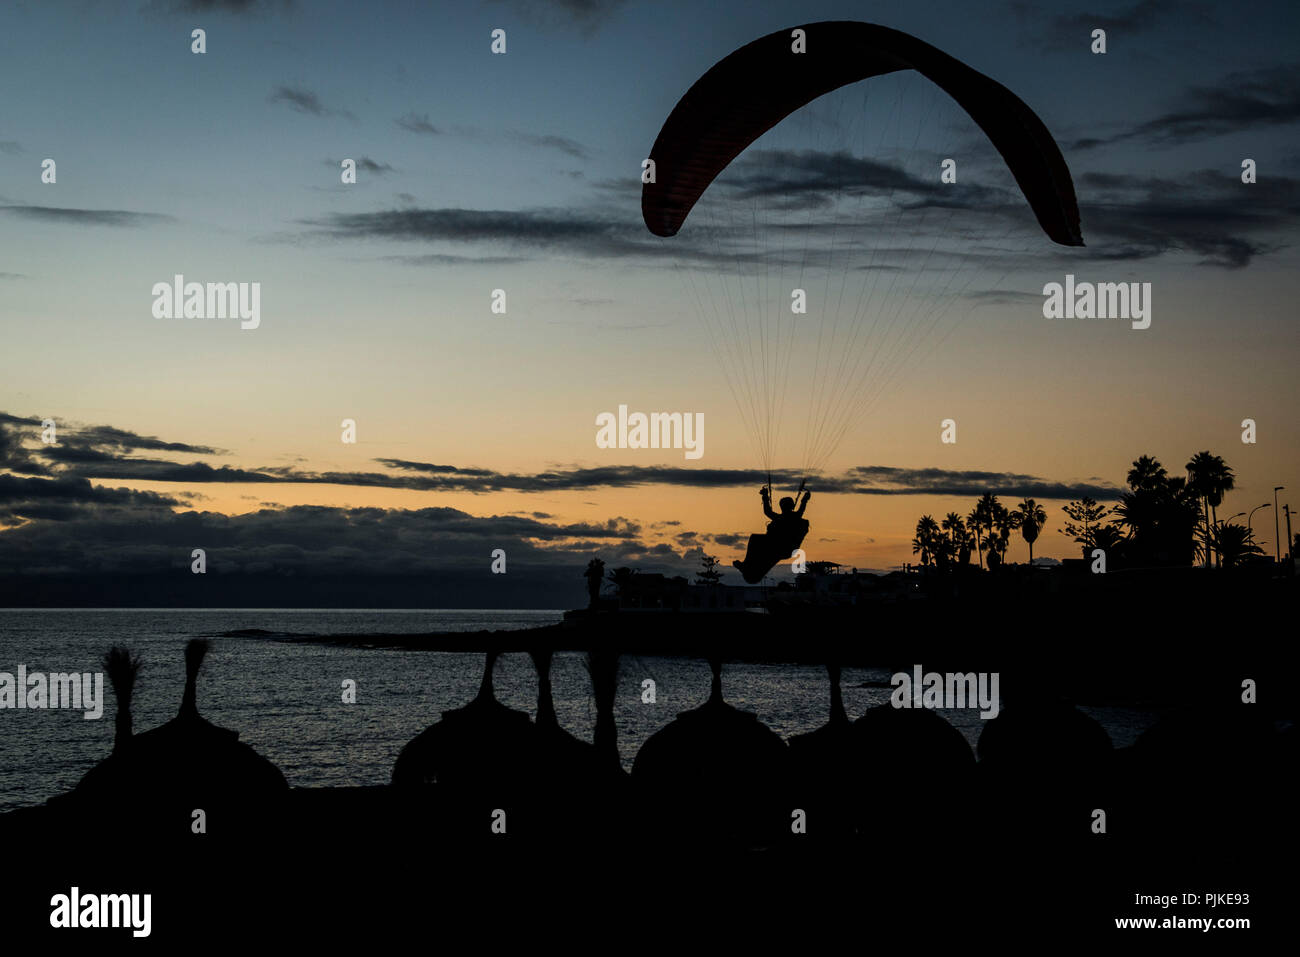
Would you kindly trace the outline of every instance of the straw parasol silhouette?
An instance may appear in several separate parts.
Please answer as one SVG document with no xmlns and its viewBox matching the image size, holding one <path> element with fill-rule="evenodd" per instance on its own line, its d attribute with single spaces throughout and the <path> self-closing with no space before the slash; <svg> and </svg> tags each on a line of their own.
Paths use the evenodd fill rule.
<svg viewBox="0 0 1300 957">
<path fill-rule="evenodd" d="M 739 710 L 723 701 L 720 656 L 710 655 L 711 687 L 709 699 L 700 707 L 683 712 L 647 740 L 635 758 L 631 777 L 648 814 L 656 815 L 669 834 L 711 837 L 751 844 L 769 842 L 787 830 L 790 812 L 784 792 L 787 752 L 784 741 L 752 713 Z"/>
<path fill-rule="evenodd" d="M 393 769 L 392 784 L 403 787 L 437 783 L 451 790 L 501 793 L 504 786 L 513 792 L 523 771 L 531 761 L 535 737 L 533 725 L 526 713 L 511 709 L 496 700 L 493 685 L 493 670 L 500 652 L 491 651 L 486 654 L 484 671 L 476 698 L 463 707 L 442 712 L 440 719 L 405 745 L 400 752 Z"/>
<path fill-rule="evenodd" d="M 852 804 L 861 784 L 862 770 L 858 741 L 843 704 L 841 689 L 841 666 L 829 662 L 826 667 L 830 686 L 829 720 L 814 731 L 789 737 L 791 796 L 792 803 L 805 809 L 809 815 L 808 832 L 813 838 L 843 836 L 853 831 Z"/>
</svg>

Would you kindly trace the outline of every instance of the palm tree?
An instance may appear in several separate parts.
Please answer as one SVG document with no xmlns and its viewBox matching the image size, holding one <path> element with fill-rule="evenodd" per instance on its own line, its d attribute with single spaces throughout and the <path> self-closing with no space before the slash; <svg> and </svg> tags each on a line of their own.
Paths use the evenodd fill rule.
<svg viewBox="0 0 1300 957">
<path fill-rule="evenodd" d="M 599 601 L 600 590 L 604 576 L 605 562 L 598 557 L 593 557 L 589 562 L 584 574 L 586 579 L 589 596 L 589 607 L 595 608 Z"/>
<path fill-rule="evenodd" d="M 1013 514 L 1020 531 L 1029 548 L 1029 558 L 1031 566 L 1033 561 L 1033 547 L 1036 540 L 1047 519 L 1045 510 L 1032 499 L 1025 498 Z"/>
<path fill-rule="evenodd" d="M 928 566 L 936 552 L 936 546 L 941 535 L 938 523 L 929 515 L 923 515 L 917 524 L 915 536 L 912 543 L 913 547 L 913 553 L 920 553 L 923 566 Z"/>
<path fill-rule="evenodd" d="M 988 542 L 992 536 L 997 510 L 1000 506 L 994 494 L 987 491 L 978 501 L 968 517 L 967 521 L 975 533 L 977 549 L 981 549 L 980 554 L 981 568 L 983 564 L 981 544 L 981 531 L 984 541 Z"/>
<path fill-rule="evenodd" d="M 977 552 L 977 564 L 981 569 L 983 566 L 983 555 L 979 506 L 977 504 L 966 517 L 966 521 L 969 534 L 973 536 Z"/>
<path fill-rule="evenodd" d="M 1263 554 L 1262 550 L 1253 540 L 1253 532 L 1245 526 L 1227 521 L 1222 525 L 1214 525 L 1210 541 L 1215 550 L 1216 556 L 1221 557 L 1223 568 L 1230 568 L 1241 563 L 1248 555 Z"/>
<path fill-rule="evenodd" d="M 997 555 L 999 567 L 1005 563 L 1005 558 L 1009 545 L 1010 532 L 1017 526 L 1016 514 L 1010 511 L 993 497 L 992 502 L 988 542 L 990 553 Z"/>
<path fill-rule="evenodd" d="M 961 554 L 964 547 L 968 552 L 968 533 L 962 517 L 957 512 L 949 512 L 945 517 L 941 525 L 943 531 L 948 532 L 946 551 L 955 563 L 962 564 Z"/>
<path fill-rule="evenodd" d="M 1220 456 L 1214 456 L 1212 467 L 1207 478 L 1207 501 L 1210 508 L 1212 520 L 1217 525 L 1217 506 L 1222 503 L 1224 496 L 1235 487 L 1235 477 L 1232 470 Z M 1216 567 L 1218 566 L 1220 554 L 1216 544 Z"/>
<path fill-rule="evenodd" d="M 1144 490 L 1156 490 L 1167 480 L 1167 473 L 1165 469 L 1154 457 L 1144 455 L 1135 460 L 1127 476 L 1127 483 L 1133 491 Z"/>
<path fill-rule="evenodd" d="M 1183 477 L 1170 478 L 1158 461 L 1148 456 L 1143 456 L 1134 462 L 1128 476 L 1131 491 L 1123 494 L 1115 510 L 1119 523 L 1127 527 L 1132 546 L 1131 554 L 1139 561 L 1154 564 L 1183 564 L 1195 554 L 1195 531 L 1200 521 L 1200 507 L 1196 496 Z"/>
<path fill-rule="evenodd" d="M 941 526 L 943 530 L 949 533 L 949 538 L 955 545 L 959 545 L 966 532 L 964 521 L 961 516 L 955 512 L 949 512 L 942 521 Z"/>
<path fill-rule="evenodd" d="M 623 566 L 612 570 L 608 575 L 608 579 L 621 594 L 630 582 L 633 575 L 636 574 L 631 568 Z"/>
<path fill-rule="evenodd" d="M 1204 544 L 1203 552 L 1204 564 L 1208 569 L 1213 548 L 1211 541 L 1211 519 L 1208 498 L 1212 481 L 1211 476 L 1214 470 L 1214 456 L 1207 450 L 1195 454 L 1186 465 L 1188 487 L 1195 494 L 1203 521 L 1203 533 L 1201 537 Z"/>
<path fill-rule="evenodd" d="M 1092 532 L 1092 547 L 1101 549 L 1109 554 L 1116 550 L 1124 538 L 1118 526 L 1114 524 L 1098 525 Z"/>
</svg>

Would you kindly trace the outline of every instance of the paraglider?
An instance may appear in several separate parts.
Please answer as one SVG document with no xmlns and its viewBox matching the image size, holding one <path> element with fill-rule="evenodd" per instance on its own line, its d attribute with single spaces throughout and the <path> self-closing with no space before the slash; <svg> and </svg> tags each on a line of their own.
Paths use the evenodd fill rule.
<svg viewBox="0 0 1300 957">
<path fill-rule="evenodd" d="M 750 537 L 745 560 L 732 562 L 747 583 L 756 584 L 781 560 L 789 557 L 802 543 L 809 529 L 809 522 L 802 516 L 812 494 L 801 485 L 802 501 L 796 506 L 795 498 L 783 497 L 779 504 L 782 511 L 778 514 L 771 509 L 771 486 L 764 486 L 760 491 L 764 513 L 770 520 L 765 534 L 755 534 Z"/>
<path fill-rule="evenodd" d="M 1084 245 L 1069 166 L 1044 122 L 1010 89 L 915 36 L 867 22 L 826 21 L 768 34 L 725 56 L 694 83 L 667 117 L 644 164 L 654 175 L 642 176 L 641 203 L 646 229 L 670 243 L 685 293 L 708 337 L 764 471 L 780 466 L 782 420 L 802 405 L 800 476 L 815 476 L 876 401 L 891 396 L 891 386 L 952 331 L 945 319 L 1008 300 L 1000 281 L 1043 248 L 1042 234 L 1060 247 Z M 804 537 L 782 520 L 780 529 L 751 537 L 749 555 L 735 566 L 754 584 Z"/>
<path fill-rule="evenodd" d="M 807 53 L 792 52 L 789 29 L 769 34 L 731 53 L 702 76 L 681 99 L 665 123 L 649 156 L 657 169 L 654 181 L 643 184 L 642 213 L 650 232 L 664 237 L 676 234 L 702 194 L 725 167 L 761 135 L 795 111 L 823 95 L 848 84 L 910 68 L 928 78 L 960 104 L 1002 155 L 1046 234 L 1059 245 L 1083 246 L 1072 179 L 1059 148 L 1040 118 L 1006 87 L 914 36 L 879 25 L 848 21 L 828 21 L 806 25 Z"/>
</svg>

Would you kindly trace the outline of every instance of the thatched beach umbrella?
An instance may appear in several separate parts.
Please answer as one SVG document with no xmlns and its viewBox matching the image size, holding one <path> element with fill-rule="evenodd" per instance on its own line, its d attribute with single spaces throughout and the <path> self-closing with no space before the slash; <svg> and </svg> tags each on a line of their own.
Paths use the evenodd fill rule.
<svg viewBox="0 0 1300 957">
<path fill-rule="evenodd" d="M 455 791 L 502 795 L 516 790 L 532 759 L 536 733 L 527 713 L 511 709 L 496 700 L 493 687 L 493 668 L 500 653 L 493 651 L 486 655 L 484 671 L 477 696 L 467 706 L 442 712 L 441 718 L 402 747 L 394 766 L 392 783 L 401 787 L 435 783 Z"/>
<path fill-rule="evenodd" d="M 94 801 L 107 813 L 129 815 L 136 834 L 166 835 L 169 841 L 190 830 L 201 809 L 205 826 L 224 834 L 248 834 L 264 826 L 273 826 L 276 800 L 288 793 L 287 781 L 276 766 L 239 739 L 239 732 L 216 726 L 202 717 L 197 710 L 197 676 L 210 644 L 205 640 L 193 639 L 185 647 L 186 685 L 178 715 L 160 726 L 139 734 L 131 734 L 130 699 L 139 662 L 121 649 L 113 649 L 105 661 L 119 706 L 112 755 L 86 775 L 69 797 L 76 801 Z"/>
<path fill-rule="evenodd" d="M 1110 737 L 1098 721 L 1058 696 L 1022 686 L 996 716 L 985 723 L 978 741 L 980 792 L 988 803 L 988 817 L 997 821 L 1005 834 L 1031 843 L 1053 837 L 1075 843 L 1090 840 L 1093 810 L 1111 806 L 1114 753 Z"/>
<path fill-rule="evenodd" d="M 808 834 L 814 838 L 843 836 L 853 830 L 852 806 L 863 776 L 865 755 L 857 748 L 858 741 L 843 705 L 841 689 L 841 667 L 833 663 L 826 665 L 830 686 L 829 721 L 814 731 L 788 738 L 790 764 L 791 800 L 796 806 L 804 808 L 808 815 Z"/>
<path fill-rule="evenodd" d="M 720 658 L 711 657 L 712 679 L 710 697 L 702 706 L 682 713 L 646 741 L 635 758 L 631 777 L 643 801 L 644 813 L 654 815 L 670 834 L 712 836 L 749 843 L 765 843 L 787 832 L 791 812 L 785 794 L 787 749 L 782 739 L 753 715 L 727 704 L 722 698 Z"/>
<path fill-rule="evenodd" d="M 560 726 L 554 710 L 550 673 L 553 654 L 550 649 L 529 651 L 538 675 L 538 699 L 536 724 L 535 760 L 539 773 L 568 783 L 579 777 L 588 777 L 596 764 L 596 750 L 593 744 L 582 741 Z"/>
<path fill-rule="evenodd" d="M 186 684 L 178 715 L 161 726 L 131 737 L 128 752 L 133 773 L 143 782 L 160 792 L 237 797 L 247 797 L 283 791 L 288 787 L 284 777 L 275 765 L 239 739 L 239 732 L 214 725 L 199 714 L 197 707 L 197 677 L 210 647 L 208 640 L 192 639 L 185 647 Z"/>
<path fill-rule="evenodd" d="M 900 708 L 888 703 L 869 709 L 853 725 L 856 751 L 867 758 L 869 766 L 858 793 L 858 831 L 865 836 L 886 836 L 906 827 L 915 840 L 938 839 L 965 828 L 970 808 L 970 785 L 975 762 L 971 748 L 961 733 L 936 712 L 922 708 Z"/>
</svg>

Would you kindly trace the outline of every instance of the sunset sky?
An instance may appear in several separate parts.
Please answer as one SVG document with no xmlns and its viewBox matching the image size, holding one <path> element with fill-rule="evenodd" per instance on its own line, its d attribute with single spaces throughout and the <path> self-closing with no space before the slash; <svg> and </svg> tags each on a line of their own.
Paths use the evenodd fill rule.
<svg viewBox="0 0 1300 957">
<path fill-rule="evenodd" d="M 702 548 L 729 563 L 761 526 L 760 463 L 678 265 L 708 250 L 708 233 L 684 230 L 670 251 L 641 222 L 640 164 L 677 99 L 715 61 L 757 36 L 822 19 L 867 19 L 918 35 L 1016 91 L 1055 134 L 1073 174 L 1087 248 L 1064 250 L 1023 229 L 1006 262 L 988 267 L 982 295 L 954 304 L 949 321 L 848 431 L 811 487 L 809 557 L 883 570 L 913 559 L 909 543 L 920 514 L 966 513 L 986 489 L 1010 506 L 1029 494 L 1049 509 L 1037 556 L 1072 557 L 1059 506 L 1082 495 L 1113 501 L 1133 458 L 1151 453 L 1175 473 L 1202 448 L 1223 456 L 1238 476 L 1219 517 L 1300 493 L 1296 216 L 1300 201 L 1300 12 L 1293 3 L 1104 3 L 1099 6 L 953 3 L 744 2 L 635 4 L 594 0 L 464 3 L 69 2 L 4 4 L 0 26 L 0 569 L 87 573 L 181 568 L 210 539 L 213 563 L 253 571 L 487 568 L 497 546 L 527 567 L 579 567 L 593 554 L 647 570 L 694 568 Z M 1152 283 L 1153 324 L 1043 318 L 1041 287 L 1069 273 L 1094 281 Z M 705 413 L 705 455 L 595 447 L 595 416 L 618 408 Z M 261 283 L 261 327 L 242 331 L 237 320 L 155 319 L 151 287 L 178 274 L 188 281 Z M 774 467 L 798 475 L 799 372 Z M 950 112 L 930 127 L 935 151 L 982 148 Z M 975 231 L 992 210 L 967 192 L 946 224 Z M 1002 187 L 1006 172 L 974 161 L 965 189 Z M 1033 225 L 1022 199 L 1002 190 L 999 210 Z M 1274 517 L 1267 508 L 1252 523 L 1271 555 Z M 58 446 L 40 444 L 43 418 L 58 422 Z M 357 183 L 340 183 L 340 159 L 357 160 Z M 940 421 L 956 419 L 958 442 L 940 444 Z M 1094 28 L 1109 34 L 1104 56 L 1088 50 Z M 490 53 L 492 29 L 506 30 L 507 54 Z M 357 421 L 358 443 L 340 442 L 342 419 Z M 495 288 L 507 290 L 507 314 L 489 312 Z M 1256 160 L 1258 183 L 1241 183 L 1242 159 Z M 1240 441 L 1244 418 L 1257 421 L 1257 444 Z M 191 53 L 193 28 L 206 30 L 207 53 Z M 43 159 L 57 161 L 57 183 L 41 182 Z M 1028 558 L 1018 534 L 1008 557 Z M 774 130 L 773 148 L 799 132 Z"/>
</svg>

